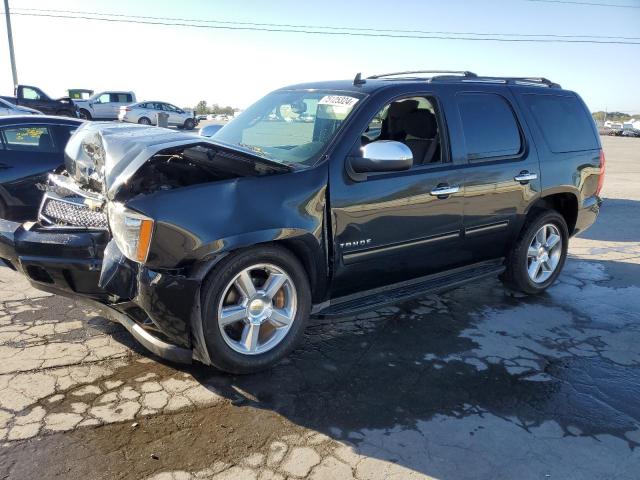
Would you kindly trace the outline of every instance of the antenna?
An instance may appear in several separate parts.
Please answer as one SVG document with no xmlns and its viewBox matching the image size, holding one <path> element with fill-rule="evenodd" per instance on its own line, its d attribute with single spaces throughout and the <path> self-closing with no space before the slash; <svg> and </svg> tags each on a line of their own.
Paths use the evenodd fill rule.
<svg viewBox="0 0 640 480">
<path fill-rule="evenodd" d="M 358 72 L 355 77 L 353 81 L 353 85 L 355 86 L 362 85 L 366 83 L 366 80 L 362 79 L 361 76 L 361 72 Z"/>
</svg>

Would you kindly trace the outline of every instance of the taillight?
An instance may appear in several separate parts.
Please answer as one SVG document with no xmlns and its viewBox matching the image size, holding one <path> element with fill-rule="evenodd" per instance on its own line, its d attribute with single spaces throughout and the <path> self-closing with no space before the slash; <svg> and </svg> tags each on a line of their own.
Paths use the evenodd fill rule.
<svg viewBox="0 0 640 480">
<path fill-rule="evenodd" d="M 600 150 L 600 170 L 598 182 L 596 191 L 596 195 L 599 195 L 602 189 L 604 183 L 605 173 L 605 166 L 606 162 L 604 152 L 603 150 Z"/>
</svg>

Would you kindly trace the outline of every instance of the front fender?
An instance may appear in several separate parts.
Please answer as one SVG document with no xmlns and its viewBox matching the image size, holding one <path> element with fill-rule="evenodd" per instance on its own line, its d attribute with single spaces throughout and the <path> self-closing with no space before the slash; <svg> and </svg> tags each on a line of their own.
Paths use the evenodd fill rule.
<svg viewBox="0 0 640 480">
<path fill-rule="evenodd" d="M 171 269 L 202 262 L 221 253 L 262 243 L 300 239 L 319 257 L 324 257 L 324 239 L 323 230 L 327 181 L 326 163 L 315 168 L 287 173 L 252 177 L 246 177 L 208 183 L 136 197 L 127 202 L 127 206 L 154 219 L 155 227 L 147 264 L 151 268 Z"/>
</svg>

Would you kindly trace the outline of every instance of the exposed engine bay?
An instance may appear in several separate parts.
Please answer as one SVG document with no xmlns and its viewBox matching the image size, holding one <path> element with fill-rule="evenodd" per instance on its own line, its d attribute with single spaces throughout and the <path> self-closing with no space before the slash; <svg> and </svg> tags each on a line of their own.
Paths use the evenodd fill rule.
<svg viewBox="0 0 640 480">
<path fill-rule="evenodd" d="M 149 159 L 133 176 L 127 184 L 122 186 L 117 196 L 120 201 L 139 194 L 149 194 L 157 191 L 168 190 L 204 183 L 243 177 L 267 175 L 288 172 L 289 168 L 282 166 L 269 164 L 241 154 L 237 154 L 209 144 L 200 144 L 192 146 L 173 148 L 161 151 Z"/>
</svg>

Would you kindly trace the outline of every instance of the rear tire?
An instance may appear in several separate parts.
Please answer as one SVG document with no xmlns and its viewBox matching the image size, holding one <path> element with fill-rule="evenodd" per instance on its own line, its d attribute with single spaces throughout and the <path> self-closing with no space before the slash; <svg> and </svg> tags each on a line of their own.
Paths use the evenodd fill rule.
<svg viewBox="0 0 640 480">
<path fill-rule="evenodd" d="M 306 273 L 298 259 L 287 250 L 278 246 L 265 246 L 235 252 L 222 260 L 202 285 L 202 321 L 206 346 L 212 365 L 223 371 L 236 374 L 247 374 L 269 368 L 293 350 L 301 339 L 308 320 L 311 306 L 311 293 Z M 252 344 L 251 337 L 256 339 Z"/>
<path fill-rule="evenodd" d="M 569 233 L 564 217 L 554 210 L 548 210 L 531 217 L 526 223 L 514 248 L 509 252 L 506 262 L 506 270 L 501 277 L 504 284 L 510 289 L 532 295 L 539 294 L 543 292 L 555 282 L 563 267 L 567 256 Z"/>
<path fill-rule="evenodd" d="M 138 121 L 139 124 L 144 125 L 150 125 L 152 124 L 149 118 L 145 117 L 141 117 Z"/>
</svg>

